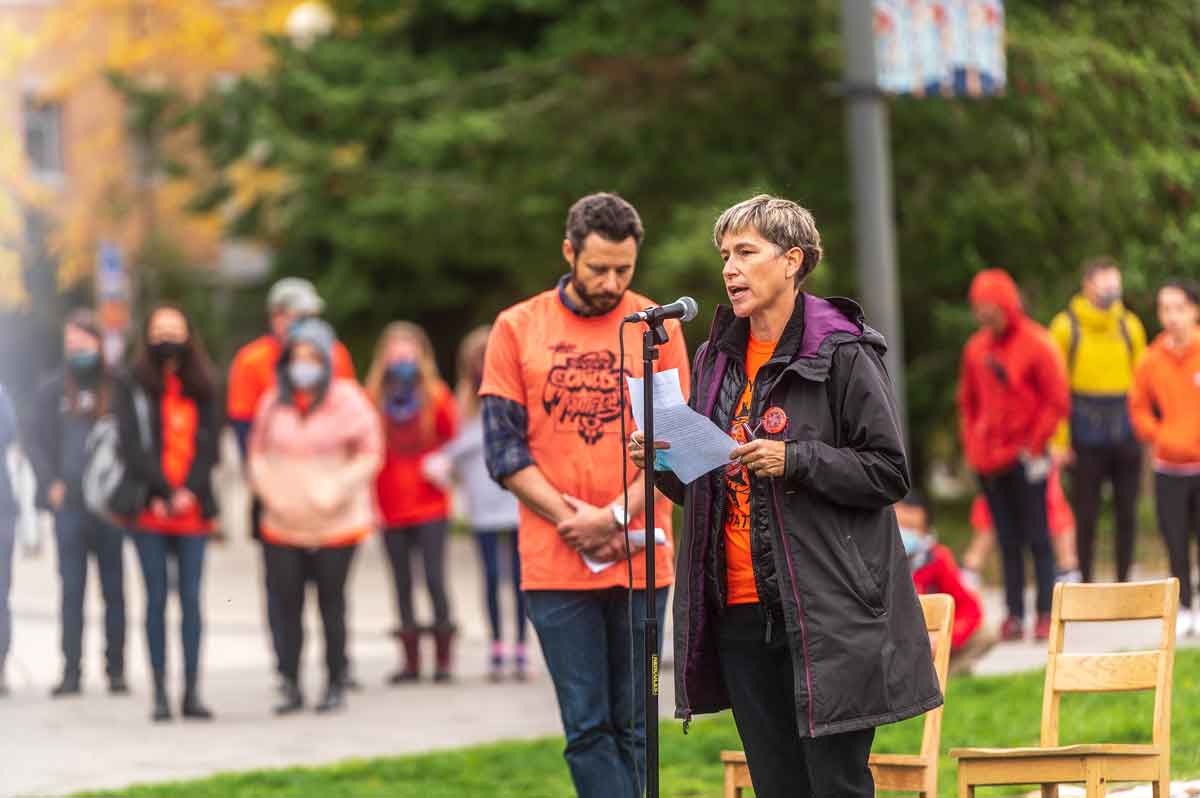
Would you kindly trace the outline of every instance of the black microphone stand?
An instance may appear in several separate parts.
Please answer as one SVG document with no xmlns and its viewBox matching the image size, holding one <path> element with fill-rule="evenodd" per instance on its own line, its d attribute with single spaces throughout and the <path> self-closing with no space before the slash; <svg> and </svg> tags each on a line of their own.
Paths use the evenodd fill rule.
<svg viewBox="0 0 1200 798">
<path fill-rule="evenodd" d="M 645 765 L 647 798 L 659 798 L 659 679 L 658 624 L 656 600 L 655 481 L 655 460 L 657 451 L 654 446 L 653 383 L 654 363 L 659 357 L 658 347 L 668 342 L 669 338 L 661 320 L 654 319 L 646 322 L 648 326 L 643 335 L 643 420 L 646 460 L 644 472 L 646 541 L 645 555 L 646 571 L 646 615 L 644 620 L 645 658 L 644 709 L 646 744 Z"/>
</svg>

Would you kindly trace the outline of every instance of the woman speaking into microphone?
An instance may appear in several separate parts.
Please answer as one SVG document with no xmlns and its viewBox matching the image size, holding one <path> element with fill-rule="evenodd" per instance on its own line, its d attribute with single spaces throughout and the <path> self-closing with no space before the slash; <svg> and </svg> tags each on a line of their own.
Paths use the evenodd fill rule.
<svg viewBox="0 0 1200 798">
<path fill-rule="evenodd" d="M 713 229 L 730 306 L 719 306 L 709 338 L 696 353 L 689 404 L 736 438 L 730 464 L 685 485 L 668 470 L 658 476 L 658 487 L 685 510 L 687 533 L 679 554 L 674 610 L 677 717 L 732 708 L 757 797 L 766 798 L 874 796 L 874 786 L 867 763 L 876 727 L 921 714 L 942 704 L 927 635 L 891 506 L 909 492 L 909 475 L 891 382 L 882 361 L 884 338 L 864 323 L 862 310 L 850 300 L 817 298 L 801 288 L 821 259 L 820 237 L 811 212 L 790 201 L 761 194 L 727 209 Z M 629 442 L 630 455 L 640 467 L 645 461 L 643 437 L 636 432 Z"/>
</svg>

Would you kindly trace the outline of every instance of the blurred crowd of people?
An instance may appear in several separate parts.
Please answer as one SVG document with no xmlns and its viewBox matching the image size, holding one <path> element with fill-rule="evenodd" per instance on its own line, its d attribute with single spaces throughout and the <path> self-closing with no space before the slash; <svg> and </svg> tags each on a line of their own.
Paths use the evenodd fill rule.
<svg viewBox="0 0 1200 798">
<path fill-rule="evenodd" d="M 929 505 L 917 495 L 897 507 L 897 514 L 919 592 L 948 592 L 956 597 L 955 668 L 965 668 L 995 640 L 983 623 L 977 593 L 988 552 L 999 548 L 1007 614 L 999 628 L 1000 641 L 1022 640 L 1026 631 L 1026 559 L 1033 559 L 1036 590 L 1033 638 L 1044 641 L 1048 635 L 1054 581 L 1094 581 L 1097 531 L 1105 482 L 1112 487 L 1115 581 L 1128 581 L 1134 563 L 1138 496 L 1145 474 L 1144 450 L 1149 452 L 1157 520 L 1172 574 L 1181 580 L 1181 600 L 1176 633 L 1181 636 L 1197 633 L 1190 552 L 1192 538 L 1200 539 L 1200 344 L 1197 334 L 1199 294 L 1188 280 L 1167 281 L 1157 291 L 1157 314 L 1163 332 L 1149 344 L 1141 319 L 1122 303 L 1122 273 L 1115 260 L 1100 257 L 1083 264 L 1081 290 L 1045 329 L 1026 315 L 1017 285 L 1005 271 L 991 268 L 976 275 L 968 295 L 980 328 L 963 348 L 958 396 L 962 445 L 982 488 L 969 513 L 974 535 L 959 568 L 949 550 L 935 542 Z M 1061 482 L 1068 475 L 1072 500 L 1068 501 Z"/>
<path fill-rule="evenodd" d="M 352 562 L 361 541 L 381 529 L 395 582 L 400 658 L 393 685 L 420 679 L 423 641 L 433 641 L 433 679 L 451 680 L 456 629 L 447 590 L 445 557 L 453 486 L 460 485 L 484 570 L 491 633 L 490 676 L 524 678 L 526 665 L 524 607 L 519 592 L 512 647 L 503 642 L 499 600 L 501 573 L 508 567 L 519 586 L 516 500 L 487 477 L 478 396 L 488 332 L 485 326 L 468 335 L 459 352 L 457 392 L 440 377 L 429 338 L 418 325 L 399 321 L 383 330 L 364 384 L 358 382 L 350 355 L 321 316 L 324 303 L 311 282 L 285 277 L 268 294 L 269 332 L 240 349 L 230 368 L 223 405 L 217 374 L 183 307 L 164 303 L 151 308 L 127 369 L 105 362 L 99 321 L 89 309 L 72 310 L 63 324 L 63 367 L 40 383 L 30 417 L 18 422 L 7 396 L 0 387 L 0 451 L 18 443 L 36 476 L 35 509 L 52 514 L 61 586 L 62 675 L 51 695 L 62 698 L 82 692 L 84 601 L 90 562 L 99 574 L 104 604 L 106 673 L 111 694 L 127 694 L 123 552 L 126 540 L 134 544 L 146 594 L 146 637 L 153 680 L 152 719 L 213 717 L 200 692 L 205 556 L 219 514 L 212 479 L 225 423 L 236 433 L 253 497 L 251 527 L 262 548 L 268 621 L 282 698 L 274 711 L 284 715 L 305 707 L 299 673 L 303 640 L 302 616 L 307 584 L 315 584 L 325 641 L 327 687 L 315 706 L 320 713 L 340 708 L 353 681 L 347 647 L 346 592 Z M 7 692 L 3 678 L 11 624 L 8 601 L 15 530 L 21 509 L 7 468 L 0 470 L 0 691 Z M 170 590 L 179 594 L 184 682 L 178 708 L 167 685 L 166 606 Z M 435 616 L 422 623 L 413 612 L 413 558 L 419 559 Z"/>
</svg>

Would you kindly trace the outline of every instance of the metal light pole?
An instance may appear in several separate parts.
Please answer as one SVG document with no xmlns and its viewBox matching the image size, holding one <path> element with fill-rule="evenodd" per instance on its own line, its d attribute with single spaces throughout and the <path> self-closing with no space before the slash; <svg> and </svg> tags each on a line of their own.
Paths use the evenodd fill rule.
<svg viewBox="0 0 1200 798">
<path fill-rule="evenodd" d="M 859 293 L 871 324 L 885 336 L 888 346 L 886 363 L 893 382 L 902 425 L 907 431 L 907 410 L 905 394 L 903 328 L 899 293 L 887 102 L 877 84 L 873 21 L 873 3 L 869 0 L 842 0 L 843 41 L 846 53 L 845 89 L 846 95 L 846 121 L 849 144 L 855 220 L 856 261 Z"/>
</svg>

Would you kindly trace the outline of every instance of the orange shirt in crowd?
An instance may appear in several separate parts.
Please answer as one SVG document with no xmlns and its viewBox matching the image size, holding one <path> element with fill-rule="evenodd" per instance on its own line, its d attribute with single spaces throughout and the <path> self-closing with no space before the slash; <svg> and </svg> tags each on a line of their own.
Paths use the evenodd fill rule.
<svg viewBox="0 0 1200 798">
<path fill-rule="evenodd" d="M 196 451 L 196 434 L 198 426 L 198 410 L 194 401 L 183 393 L 182 382 L 175 374 L 169 373 L 164 378 L 164 389 L 160 404 L 162 450 L 161 467 L 167 482 L 176 489 L 185 485 Z M 138 517 L 137 528 L 142 530 L 170 534 L 205 534 L 211 531 L 211 522 L 203 517 L 198 499 L 186 513 L 160 516 L 147 509 Z"/>
<path fill-rule="evenodd" d="M 385 528 L 394 529 L 447 519 L 450 508 L 448 492 L 425 477 L 422 465 L 423 459 L 452 440 L 457 430 L 457 415 L 453 396 L 446 384 L 438 382 L 432 389 L 433 423 L 427 431 L 422 429 L 423 421 L 421 415 L 402 423 L 393 422 L 384 415 L 386 449 L 385 460 L 376 482 L 378 503 Z"/>
<path fill-rule="evenodd" d="M 264 335 L 248 344 L 238 351 L 231 366 L 228 383 L 227 416 L 232 421 L 252 421 L 262 398 L 275 384 L 277 363 L 283 349 L 282 343 L 273 335 Z M 356 379 L 354 365 L 346 348 L 339 342 L 335 342 L 332 354 L 332 368 L 334 378 Z"/>
<path fill-rule="evenodd" d="M 754 574 L 750 542 L 751 525 L 750 518 L 750 475 L 746 466 L 730 465 L 726 473 L 726 512 L 724 528 L 726 560 L 727 605 L 758 603 L 759 599 Z M 747 384 L 735 411 L 730 434 L 741 446 L 752 440 L 745 430 L 749 425 L 755 378 L 761 366 L 769 360 L 774 351 L 775 342 L 762 342 L 751 336 L 747 346 L 746 361 Z"/>
<path fill-rule="evenodd" d="M 622 492 L 622 459 L 628 456 L 620 432 L 620 398 L 627 376 L 642 377 L 642 325 L 624 325 L 625 362 L 619 362 L 617 334 L 621 318 L 655 303 L 629 291 L 615 309 L 601 316 L 581 318 L 563 305 L 556 289 L 550 289 L 502 312 L 495 322 L 488 345 L 480 396 L 493 395 L 522 404 L 528 413 L 528 444 L 533 460 L 556 490 L 602 508 L 618 499 Z M 524 590 L 576 590 L 599 589 L 626 585 L 626 567 L 611 567 L 593 574 L 576 551 L 560 538 L 556 526 L 522 505 L 520 509 L 519 546 Z M 655 506 L 655 525 L 666 533 L 668 544 L 656 546 L 656 587 L 666 587 L 673 581 L 672 504 L 660 495 Z M 667 321 L 670 342 L 661 347 L 657 370 L 678 369 L 685 398 L 690 388 L 689 364 L 681 326 L 675 321 Z M 645 588 L 644 552 L 634 556 L 635 586 Z M 630 518 L 630 529 L 645 529 L 644 515 Z M 639 473 L 630 460 L 627 469 L 631 483 Z M 634 430 L 631 412 L 626 413 L 626 431 Z"/>
<path fill-rule="evenodd" d="M 1187 467 L 1189 471 L 1200 469 L 1200 334 L 1194 335 L 1189 345 L 1181 350 L 1170 348 L 1165 332 L 1157 337 L 1139 364 L 1128 400 L 1132 421 L 1139 438 L 1153 444 L 1156 467 Z"/>
</svg>

